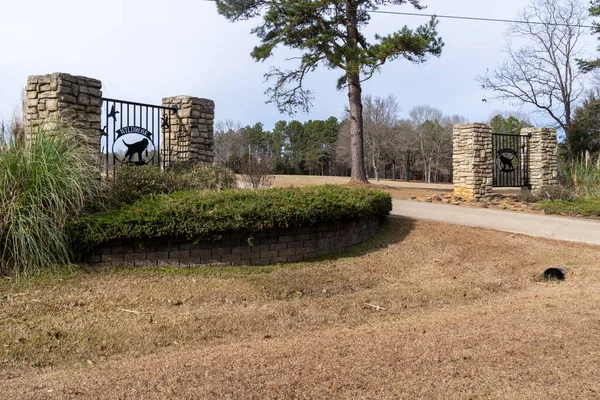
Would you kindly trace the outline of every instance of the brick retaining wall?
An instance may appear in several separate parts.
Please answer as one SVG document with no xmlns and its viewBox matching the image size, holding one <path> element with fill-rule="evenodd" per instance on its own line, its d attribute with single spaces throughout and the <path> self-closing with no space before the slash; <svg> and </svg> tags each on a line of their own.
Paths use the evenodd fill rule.
<svg viewBox="0 0 600 400">
<path fill-rule="evenodd" d="M 174 238 L 113 240 L 99 247 L 87 260 L 89 264 L 140 267 L 161 267 L 166 266 L 189 267 L 205 265 L 227 266 L 232 265 L 262 265 L 300 261 L 346 250 L 365 241 L 377 232 L 382 222 L 381 216 L 331 224 L 325 223 L 310 227 L 272 229 L 253 234 L 250 241 L 250 235 L 236 232 L 223 234 L 219 240 L 209 240 L 201 238 L 190 240 Z"/>
</svg>

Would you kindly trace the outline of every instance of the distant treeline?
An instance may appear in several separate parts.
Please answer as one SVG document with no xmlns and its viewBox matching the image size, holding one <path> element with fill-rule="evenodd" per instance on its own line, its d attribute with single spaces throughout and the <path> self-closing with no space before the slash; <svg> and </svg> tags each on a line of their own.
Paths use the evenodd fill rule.
<svg viewBox="0 0 600 400">
<path fill-rule="evenodd" d="M 447 116 L 437 109 L 426 105 L 413 108 L 409 113 L 409 119 L 398 119 L 399 105 L 393 96 L 381 98 L 366 95 L 363 102 L 365 163 L 371 180 L 381 178 L 410 180 L 421 180 L 427 182 L 449 182 L 452 178 L 452 129 L 455 124 L 465 122 L 465 118 L 459 115 Z M 230 120 L 217 122 L 215 133 L 215 150 L 217 162 L 239 172 L 241 164 L 251 156 L 270 163 L 275 174 L 328 175 L 349 176 L 351 171 L 350 157 L 350 133 L 348 120 L 331 117 L 326 120 L 311 120 L 303 123 L 296 120 L 277 122 L 272 131 L 265 130 L 261 123 L 245 127 Z M 495 130 L 507 133 L 515 133 L 525 124 L 522 120 L 506 114 L 494 116 L 491 121 Z"/>
</svg>

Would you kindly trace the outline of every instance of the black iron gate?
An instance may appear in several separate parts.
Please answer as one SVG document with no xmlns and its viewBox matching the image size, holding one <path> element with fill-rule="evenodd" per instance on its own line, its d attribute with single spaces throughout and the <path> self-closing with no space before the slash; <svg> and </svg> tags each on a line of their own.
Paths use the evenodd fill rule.
<svg viewBox="0 0 600 400">
<path fill-rule="evenodd" d="M 112 168 L 124 165 L 156 165 L 162 167 L 168 165 L 171 146 L 171 138 L 170 131 L 172 115 L 176 114 L 177 109 L 160 106 L 113 99 L 103 97 L 102 124 L 103 129 L 101 144 L 101 150 L 105 163 L 107 177 L 111 175 Z"/>
<path fill-rule="evenodd" d="M 500 134 L 493 134 L 493 154 L 494 158 L 493 177 L 493 187 L 528 187 L 530 183 L 529 176 L 529 140 L 530 136 L 522 135 Z"/>
</svg>

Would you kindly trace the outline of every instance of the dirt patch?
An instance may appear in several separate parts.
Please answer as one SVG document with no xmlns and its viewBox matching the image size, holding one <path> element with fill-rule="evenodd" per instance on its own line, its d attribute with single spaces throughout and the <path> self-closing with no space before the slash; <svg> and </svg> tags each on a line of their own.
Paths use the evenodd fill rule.
<svg viewBox="0 0 600 400">
<path fill-rule="evenodd" d="M 492 231 L 427 222 L 391 220 L 375 238 L 342 257 L 331 257 L 314 262 L 258 268 L 217 268 L 182 270 L 120 270 L 79 272 L 22 284 L 0 282 L 1 357 L 0 390 L 6 398 L 247 398 L 252 399 L 279 398 L 590 398 L 598 396 L 600 384 L 595 378 L 600 354 L 595 343 L 600 331 L 600 275 L 598 271 L 598 247 L 551 241 Z M 541 282 L 539 274 L 552 265 L 567 269 L 567 280 L 560 284 Z"/>
</svg>

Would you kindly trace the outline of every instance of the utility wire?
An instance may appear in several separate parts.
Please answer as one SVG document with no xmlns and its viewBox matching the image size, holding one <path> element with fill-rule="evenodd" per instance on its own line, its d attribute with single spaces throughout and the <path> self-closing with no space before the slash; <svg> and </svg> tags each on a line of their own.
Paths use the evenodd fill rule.
<svg viewBox="0 0 600 400">
<path fill-rule="evenodd" d="M 547 23 L 539 21 L 529 21 L 515 20 L 492 18 L 476 17 L 432 14 L 416 13 L 394 11 L 374 10 L 368 11 L 368 13 L 408 16 L 425 17 L 434 17 L 442 19 L 451 19 L 475 21 L 486 22 L 511 23 L 518 24 L 544 25 L 551 26 L 576 27 L 583 28 L 595 28 L 595 26 L 589 25 L 572 25 L 560 23 Z M 216 2 L 216 0 L 201 0 L 208 2 Z"/>
<path fill-rule="evenodd" d="M 490 18 L 477 17 L 459 16 L 429 14 L 415 13 L 391 11 L 373 10 L 367 12 L 374 13 L 384 14 L 401 15 L 409 16 L 432 17 L 449 19 L 468 20 L 475 21 L 494 22 L 507 23 L 524 24 L 539 25 L 558 26 L 571 27 L 590 28 L 594 28 L 594 26 L 588 25 L 572 25 L 560 23 L 547 23 L 539 21 L 528 21 L 514 20 Z"/>
</svg>

